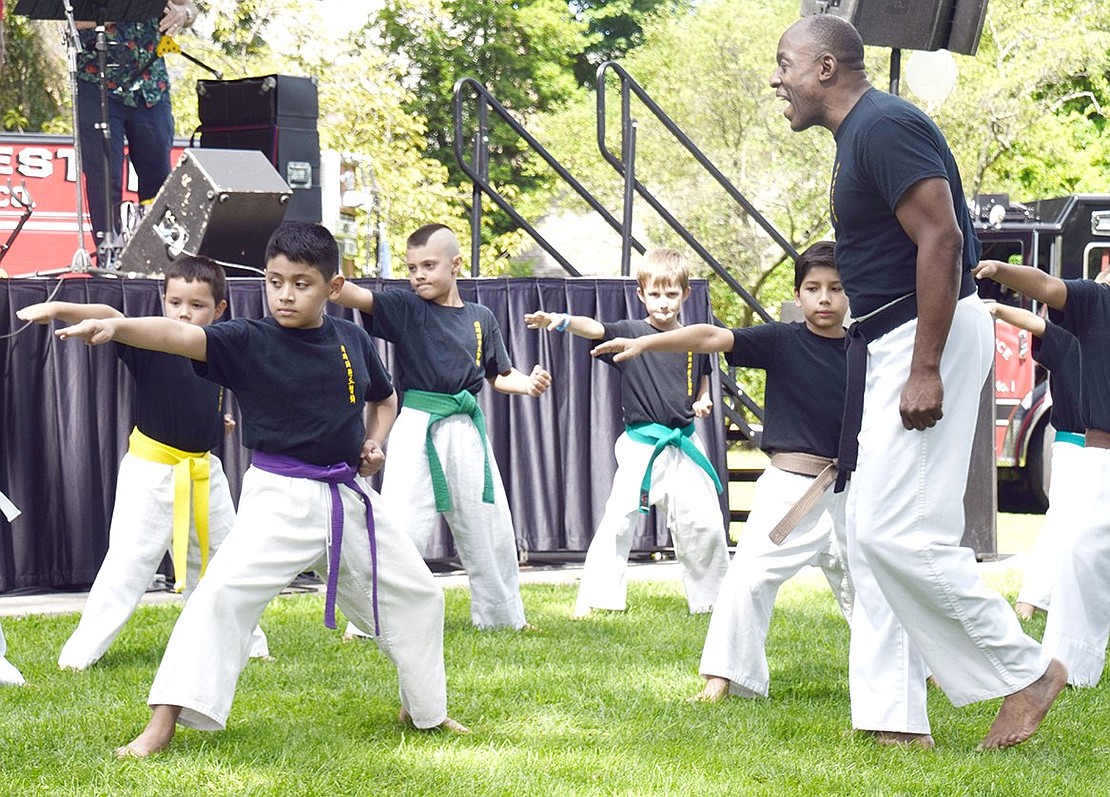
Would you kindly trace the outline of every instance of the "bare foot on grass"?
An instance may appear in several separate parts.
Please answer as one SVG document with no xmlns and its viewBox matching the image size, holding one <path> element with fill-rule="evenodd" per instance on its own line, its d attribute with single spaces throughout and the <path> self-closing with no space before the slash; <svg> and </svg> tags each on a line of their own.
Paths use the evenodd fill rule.
<svg viewBox="0 0 1110 797">
<path fill-rule="evenodd" d="M 152 718 L 142 733 L 129 743 L 114 750 L 118 758 L 145 758 L 166 749 L 172 740 L 176 729 L 176 722 L 181 710 L 180 706 L 156 705 L 153 709 Z"/>
<path fill-rule="evenodd" d="M 1017 616 L 1020 620 L 1028 620 L 1032 619 L 1037 609 L 1037 607 L 1029 603 L 1019 601 L 1015 603 L 1014 609 Z"/>
<path fill-rule="evenodd" d="M 417 730 L 431 730 L 438 729 L 461 735 L 467 735 L 471 733 L 470 729 L 448 716 L 443 722 L 433 728 L 419 729 Z M 398 716 L 398 721 L 403 724 L 413 725 L 411 716 L 407 710 L 402 707 Z"/>
<path fill-rule="evenodd" d="M 730 681 L 726 678 L 715 676 L 707 676 L 705 685 L 702 690 L 693 696 L 687 699 L 687 702 L 696 703 L 718 703 L 729 697 L 730 685 Z"/>
<path fill-rule="evenodd" d="M 875 731 L 874 737 L 877 744 L 884 746 L 916 747 L 927 750 L 935 748 L 935 743 L 931 735 L 923 733 L 917 733 L 886 731 Z"/>
<path fill-rule="evenodd" d="M 1001 708 L 989 731 L 977 748 L 983 750 L 1000 749 L 1017 745 L 1027 740 L 1035 733 L 1056 698 L 1067 683 L 1067 670 L 1059 660 L 1053 659 L 1042 676 L 1027 687 L 1004 698 Z"/>
<path fill-rule="evenodd" d="M 534 634 L 542 633 L 542 629 L 537 626 L 530 623 L 526 623 L 517 630 L 523 633 Z"/>
</svg>

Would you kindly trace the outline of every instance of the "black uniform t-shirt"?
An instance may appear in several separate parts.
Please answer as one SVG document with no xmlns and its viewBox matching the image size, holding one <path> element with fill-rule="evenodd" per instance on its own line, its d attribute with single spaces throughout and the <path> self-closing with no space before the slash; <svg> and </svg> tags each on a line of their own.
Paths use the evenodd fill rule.
<svg viewBox="0 0 1110 797">
<path fill-rule="evenodd" d="M 846 352 L 844 339 L 822 337 L 811 332 L 804 323 L 772 323 L 734 330 L 733 350 L 725 355 L 729 365 L 761 368 L 766 371 L 765 412 L 761 448 L 767 452 L 800 452 L 831 458 L 837 456 L 846 387 Z"/>
<path fill-rule="evenodd" d="M 185 357 L 137 348 L 117 343 L 116 354 L 132 374 L 136 388 L 136 400 L 134 409 L 135 425 L 145 435 L 163 444 L 188 452 L 203 452 L 211 450 L 219 443 L 223 429 L 222 388 L 194 374 L 191 360 Z"/>
<path fill-rule="evenodd" d="M 322 326 L 314 329 L 284 329 L 271 316 L 263 319 L 236 319 L 207 326 L 207 362 L 194 361 L 195 372 L 234 391 L 243 412 L 243 444 L 252 449 L 289 456 L 311 464 L 326 466 L 343 462 L 357 466 L 365 435 L 364 402 L 385 400 L 394 392 L 389 376 L 367 332 L 352 322 L 324 315 Z"/>
<path fill-rule="evenodd" d="M 465 390 L 477 395 L 485 380 L 510 371 L 512 367 L 497 321 L 491 310 L 483 305 L 465 301 L 462 307 L 446 307 L 423 299 L 413 293 L 401 290 L 374 291 L 373 313 L 362 315 L 369 331 L 375 336 L 394 343 L 399 386 L 404 390 L 412 389 L 453 395 Z"/>
<path fill-rule="evenodd" d="M 1075 336 L 1079 342 L 1082 365 L 1082 393 L 1086 428 L 1110 432 L 1110 285 L 1096 283 L 1090 280 L 1064 280 L 1067 287 L 1067 301 L 1061 317 L 1061 325 Z"/>
<path fill-rule="evenodd" d="M 837 148 L 830 188 L 830 214 L 836 237 L 835 259 L 855 317 L 859 318 L 916 288 L 917 246 L 904 231 L 894 212 L 906 191 L 923 179 L 938 177 L 947 180 L 957 221 L 963 234 L 962 270 L 967 273 L 978 263 L 981 249 L 964 197 L 958 168 L 942 132 L 924 112 L 902 99 L 873 88 L 866 92 L 842 121 L 835 134 Z M 970 278 L 965 278 L 965 287 L 971 290 Z"/>
<path fill-rule="evenodd" d="M 1071 333 L 1054 323 L 1047 323 L 1043 336 L 1034 340 L 1034 358 L 1049 371 L 1049 387 L 1052 399 L 1050 414 L 1051 423 L 1056 430 L 1082 434 L 1085 430 L 1081 384 L 1081 358 L 1078 340 Z"/>
<path fill-rule="evenodd" d="M 625 424 L 657 423 L 673 428 L 685 427 L 694 420 L 692 404 L 697 397 L 702 377 L 710 373 L 711 361 L 708 354 L 666 352 L 647 352 L 639 357 L 620 362 L 613 362 L 610 354 L 599 358 L 619 370 L 621 377 L 621 403 Z M 658 333 L 657 329 L 644 319 L 603 323 L 605 340 L 620 337 L 635 338 Z"/>
</svg>

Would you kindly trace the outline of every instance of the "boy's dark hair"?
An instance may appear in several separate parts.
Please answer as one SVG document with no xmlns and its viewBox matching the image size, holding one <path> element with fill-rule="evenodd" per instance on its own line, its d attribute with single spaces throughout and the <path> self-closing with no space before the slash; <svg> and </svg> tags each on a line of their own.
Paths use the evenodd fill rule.
<svg viewBox="0 0 1110 797">
<path fill-rule="evenodd" d="M 433 235 L 441 230 L 446 230 L 454 235 L 453 230 L 446 225 L 439 223 L 431 223 L 422 226 L 413 232 L 406 241 L 406 247 L 410 249 L 427 245 Z"/>
<path fill-rule="evenodd" d="M 339 261 L 339 252 L 337 243 L 331 233 L 322 225 L 303 222 L 284 222 L 272 233 L 267 244 L 265 255 L 266 263 L 280 254 L 292 262 L 307 264 L 317 269 L 327 282 L 338 273 Z"/>
<path fill-rule="evenodd" d="M 184 255 L 171 262 L 164 274 L 164 280 L 168 282 L 171 278 L 181 278 L 187 282 L 200 281 L 208 284 L 211 290 L 214 301 L 217 306 L 226 299 L 226 282 L 224 269 L 220 264 L 210 258 L 200 255 Z"/>
<path fill-rule="evenodd" d="M 800 254 L 795 263 L 795 273 L 794 282 L 795 292 L 799 291 L 801 286 L 809 272 L 815 267 L 825 267 L 837 270 L 834 256 L 835 250 L 835 244 L 830 241 L 820 241 L 813 244 Z"/>
</svg>

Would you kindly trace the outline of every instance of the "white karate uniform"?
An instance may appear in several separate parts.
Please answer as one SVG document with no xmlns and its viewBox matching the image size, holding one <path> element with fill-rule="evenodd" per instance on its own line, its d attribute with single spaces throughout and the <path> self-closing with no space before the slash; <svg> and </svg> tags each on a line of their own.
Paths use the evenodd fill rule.
<svg viewBox="0 0 1110 797">
<path fill-rule="evenodd" d="M 944 416 L 931 430 L 904 430 L 898 407 L 909 369 L 917 323 L 914 319 L 869 344 L 863 421 L 859 439 L 859 466 L 853 474 L 847 500 L 848 562 L 856 592 L 852 623 L 850 670 L 853 724 L 860 729 L 928 733 L 925 663 L 955 706 L 1015 693 L 1043 675 L 1050 661 L 1039 644 L 1025 634 L 1005 598 L 983 585 L 973 551 L 960 545 L 964 530 L 963 502 L 981 389 L 989 371 L 994 349 L 991 318 L 976 295 L 958 301 L 941 364 L 944 393 Z"/>
<path fill-rule="evenodd" d="M 250 631 L 271 599 L 304 570 L 326 571 L 330 535 L 331 503 L 329 485 L 313 480 L 275 475 L 252 467 L 246 472 L 235 525 L 177 621 L 149 695 L 149 703 L 182 706 L 178 724 L 203 730 L 219 730 L 225 726 L 240 673 L 248 658 Z M 363 480 L 360 484 L 371 499 L 376 526 L 378 606 L 381 632 L 375 642 L 398 669 L 401 703 L 419 729 L 437 726 L 446 719 L 446 686 L 443 653 L 443 593 L 432 574 L 391 513 L 391 506 Z M 374 630 L 372 570 L 364 504 L 351 488 L 339 486 L 345 517 L 338 578 L 337 607 L 366 630 Z"/>
<path fill-rule="evenodd" d="M 1023 577 L 1017 600 L 1045 610 L 1049 609 L 1054 580 L 1060 564 L 1061 552 L 1068 544 L 1068 538 L 1082 519 L 1088 508 L 1089 493 L 1079 491 L 1087 476 L 1083 471 L 1083 446 L 1069 441 L 1058 440 L 1051 444 L 1051 474 L 1048 499 L 1049 503 L 1042 528 L 1031 548 L 1023 558 L 1025 563 Z"/>
<path fill-rule="evenodd" d="M 494 455 L 487 440 L 482 439 L 470 416 L 454 415 L 437 422 L 432 428 L 433 441 L 450 491 L 453 508 L 443 513 L 469 580 L 472 623 L 479 628 L 522 628 L 526 623 L 520 592 L 516 537 L 508 502 Z M 389 499 L 399 525 L 411 538 L 424 555 L 439 524 L 425 444 L 429 413 L 403 406 L 389 436 L 382 491 Z M 494 504 L 483 503 L 483 457 L 488 453 L 493 482 Z"/>
<path fill-rule="evenodd" d="M 714 483 L 707 473 L 677 446 L 666 446 L 654 462 L 649 493 L 649 505 L 660 505 L 666 516 L 677 559 L 682 567 L 682 577 L 690 613 L 705 613 L 712 609 L 729 563 L 723 520 Z M 615 442 L 615 452 L 618 466 L 603 516 L 588 549 L 577 598 L 576 613 L 583 613 L 592 608 L 621 611 L 627 607 L 627 562 L 634 536 L 644 517 L 639 511 L 640 487 L 654 446 L 634 441 L 625 431 Z M 690 440 L 704 453 L 704 448 L 696 433 Z"/>
<path fill-rule="evenodd" d="M 109 534 L 109 547 L 92 586 L 78 626 L 62 648 L 58 661 L 59 667 L 84 670 L 102 657 L 132 614 L 150 585 L 155 572 L 173 541 L 174 470 L 172 465 L 156 463 L 126 452 L 121 461 L 117 479 L 117 488 Z M 220 458 L 210 454 L 209 519 L 209 562 L 232 527 L 236 513 Z M 183 592 L 187 600 L 200 576 L 200 551 L 197 542 L 195 519 L 190 511 L 190 538 L 187 560 L 187 583 Z M 255 628 L 252 637 L 251 657 L 268 656 L 267 639 L 260 628 Z"/>
<path fill-rule="evenodd" d="M 1110 449 L 1088 447 L 1080 450 L 1080 466 L 1075 497 L 1081 489 L 1085 494 L 1080 511 L 1075 514 L 1075 525 L 1060 555 L 1043 642 L 1047 655 L 1059 659 L 1068 669 L 1068 683 L 1074 686 L 1088 687 L 1097 685 L 1103 672 L 1110 629 L 1110 604 L 1106 597 L 1110 591 Z"/>
<path fill-rule="evenodd" d="M 770 532 L 810 486 L 814 478 L 792 473 L 769 466 L 756 482 L 751 512 L 739 540 L 712 613 L 699 668 L 700 675 L 727 678 L 730 682 L 730 693 L 746 697 L 766 697 L 769 692 L 770 677 L 765 644 L 775 599 L 780 586 L 805 566 L 820 566 L 846 619 L 851 622 L 853 590 L 842 552 L 846 543 L 844 516 L 845 493 L 833 494 L 831 486 L 779 546 L 769 539 Z"/>
<path fill-rule="evenodd" d="M 6 659 L 6 652 L 7 648 L 5 639 L 2 628 L 0 626 L 0 685 L 9 685 L 20 686 L 25 684 L 24 678 L 18 669 Z"/>
</svg>

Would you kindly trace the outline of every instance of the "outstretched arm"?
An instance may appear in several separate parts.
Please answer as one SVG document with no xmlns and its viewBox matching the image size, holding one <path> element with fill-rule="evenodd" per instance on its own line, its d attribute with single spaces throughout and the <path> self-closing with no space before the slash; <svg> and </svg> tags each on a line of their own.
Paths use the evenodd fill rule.
<svg viewBox="0 0 1110 797">
<path fill-rule="evenodd" d="M 374 293 L 369 289 L 356 285 L 349 281 L 344 281 L 338 295 L 331 300 L 342 306 L 359 310 L 367 314 L 372 314 L 374 306 Z"/>
<path fill-rule="evenodd" d="M 1064 310 L 1067 300 L 1067 286 L 1063 281 L 1031 266 L 1010 264 L 995 260 L 982 260 L 973 271 L 974 276 L 979 279 L 989 278 L 1017 292 L 1042 302 L 1055 310 Z"/>
<path fill-rule="evenodd" d="M 184 356 L 195 360 L 206 361 L 207 340 L 203 327 L 163 317 L 121 318 L 87 319 L 75 325 L 58 330 L 54 333 L 61 339 L 80 338 L 90 345 L 99 345 L 114 340 L 134 347 Z"/>
<path fill-rule="evenodd" d="M 604 336 L 604 326 L 595 319 L 584 316 L 537 311 L 533 313 L 525 314 L 524 319 L 528 328 L 533 329 L 547 329 L 555 331 L 566 331 L 584 338 L 597 340 Z"/>
<path fill-rule="evenodd" d="M 627 360 L 649 351 L 670 352 L 718 353 L 732 351 L 734 338 L 731 330 L 710 324 L 695 324 L 674 330 L 647 335 L 636 338 L 615 338 L 601 343 L 590 352 L 594 356 L 612 353 L 614 362 Z"/>
<path fill-rule="evenodd" d="M 528 376 L 515 368 L 510 369 L 507 373 L 497 375 L 489 380 L 492 387 L 499 392 L 506 394 L 526 395 L 536 397 L 541 395 L 551 386 L 551 375 L 537 363 Z"/>
<path fill-rule="evenodd" d="M 993 318 L 1001 320 L 1021 329 L 1025 330 L 1038 337 L 1042 337 L 1046 329 L 1046 321 L 1031 311 L 995 302 L 987 303 L 987 308 Z"/>
<path fill-rule="evenodd" d="M 20 320 L 44 324 L 54 320 L 59 320 L 70 324 L 74 324 L 87 319 L 118 318 L 123 317 L 122 313 L 115 308 L 104 304 L 86 304 L 56 301 L 33 304 L 17 310 L 16 315 Z"/>
</svg>

